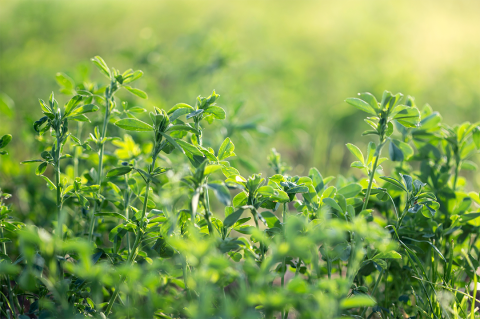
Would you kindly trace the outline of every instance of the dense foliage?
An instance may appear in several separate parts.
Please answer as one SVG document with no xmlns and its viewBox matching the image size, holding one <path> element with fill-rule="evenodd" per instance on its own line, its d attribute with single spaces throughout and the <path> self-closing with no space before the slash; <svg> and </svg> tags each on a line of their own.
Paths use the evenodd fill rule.
<svg viewBox="0 0 480 319">
<path fill-rule="evenodd" d="M 365 121 L 371 128 L 362 134 L 375 137 L 364 152 L 351 143 L 345 146 L 357 160 L 350 165 L 362 171 L 363 178 L 323 177 L 318 169 L 312 167 L 306 176 L 291 176 L 279 153 L 273 149 L 268 159 L 272 175 L 267 178 L 259 174 L 244 176 L 228 160 L 236 156 L 234 142 L 227 136 L 220 145 L 210 145 L 203 133 L 213 122 L 236 116 L 240 108 L 220 107 L 217 103 L 220 97 L 215 91 L 208 97 L 198 97 L 194 106 L 180 102 L 167 111 L 155 107 L 147 117 L 145 109 L 120 100 L 115 94 L 124 89 L 144 100 L 148 94 L 130 84 L 143 75 L 142 71 L 127 70 L 123 73 L 107 65 L 101 57 L 91 59 L 108 80 L 105 84 L 85 82 L 77 83 L 64 74 L 57 75 L 61 93 L 72 97 L 60 108 L 53 92 L 47 101 L 39 100 L 43 116 L 32 125 L 43 150 L 37 158 L 22 163 L 38 165 L 35 171 L 54 195 L 53 222 L 33 225 L 27 220 L 20 221 L 8 201 L 10 196 L 1 192 L 0 207 L 1 263 L 0 316 L 7 318 L 274 318 L 337 318 L 341 317 L 376 318 L 475 318 L 477 275 L 480 257 L 477 241 L 480 224 L 479 193 L 467 191 L 460 170 L 476 170 L 476 164 L 468 160 L 480 146 L 480 124 L 465 123 L 452 127 L 443 124 L 441 116 L 428 105 L 418 109 L 413 98 L 387 92 L 378 100 L 369 92 L 345 101 L 368 114 Z M 390 160 L 398 164 L 388 175 L 382 168 L 387 145 Z M 0 141 L 1 155 L 6 155 L 12 136 L 4 135 Z"/>
</svg>

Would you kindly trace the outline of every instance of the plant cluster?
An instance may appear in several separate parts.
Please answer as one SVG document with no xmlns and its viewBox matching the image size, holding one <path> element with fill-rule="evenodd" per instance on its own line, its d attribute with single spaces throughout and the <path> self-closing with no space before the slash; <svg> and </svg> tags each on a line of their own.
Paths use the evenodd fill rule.
<svg viewBox="0 0 480 319">
<path fill-rule="evenodd" d="M 109 66 L 98 56 L 91 60 L 108 79 L 107 84 L 75 83 L 63 73 L 56 76 L 62 93 L 74 96 L 61 108 L 52 93 L 47 102 L 40 100 L 43 117 L 33 124 L 44 149 L 39 158 L 23 163 L 39 163 L 36 172 L 55 194 L 56 222 L 47 229 L 17 221 L 10 205 L 6 204 L 9 195 L 0 192 L 0 302 L 2 318 L 344 318 L 476 318 L 477 269 L 480 264 L 478 237 L 480 224 L 479 193 L 466 191 L 466 180 L 460 176 L 461 170 L 475 170 L 477 165 L 469 160 L 480 147 L 480 125 L 468 123 L 451 127 L 443 123 L 440 115 L 427 105 L 419 110 L 411 96 L 402 104 L 402 95 L 385 92 L 379 103 L 373 94 L 365 93 L 345 101 L 370 115 L 364 121 L 372 128 L 362 133 L 377 139 L 368 144 L 365 154 L 354 144 L 345 145 L 356 159 L 350 166 L 362 170 L 362 178 L 324 177 L 317 168 L 311 168 L 306 176 L 291 176 L 279 153 L 273 149 L 268 159 L 273 174 L 267 178 L 259 174 L 244 176 L 228 161 L 236 155 L 234 144 L 228 135 L 220 145 L 211 145 L 203 133 L 210 123 L 226 119 L 226 110 L 216 104 L 220 97 L 214 90 L 209 97 L 197 97 L 194 106 L 180 102 L 167 111 L 155 107 L 146 117 L 147 109 L 120 101 L 114 94 L 123 88 L 141 99 L 147 99 L 146 93 L 129 85 L 144 74 L 140 71 L 127 70 L 123 73 Z M 384 173 L 382 151 L 387 144 L 390 160 L 397 164 L 388 176 Z M 89 131 L 90 117 L 102 112 L 103 121 Z M 11 135 L 0 138 L 0 149 L 9 144 Z M 76 133 L 69 129 L 76 121 Z"/>
</svg>

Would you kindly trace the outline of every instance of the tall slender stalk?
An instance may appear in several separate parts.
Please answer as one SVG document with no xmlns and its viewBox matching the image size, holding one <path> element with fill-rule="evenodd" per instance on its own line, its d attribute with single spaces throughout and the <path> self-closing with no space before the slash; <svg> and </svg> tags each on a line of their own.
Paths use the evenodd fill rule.
<svg viewBox="0 0 480 319">
<path fill-rule="evenodd" d="M 254 218 L 255 224 L 257 229 L 260 230 L 258 220 L 258 213 L 257 209 L 253 208 L 252 213 L 252 214 Z M 261 240 L 260 242 L 261 260 L 260 259 L 261 263 L 264 259 L 265 257 L 265 245 Z"/>
<path fill-rule="evenodd" d="M 378 163 L 381 153 L 381 151 L 384 145 L 385 139 L 384 135 L 382 135 L 380 141 L 380 143 L 378 147 L 378 150 L 376 150 L 377 155 L 375 159 L 375 161 L 372 167 L 372 171 L 370 172 L 369 181 L 363 205 L 362 210 L 365 210 L 367 207 L 370 195 L 374 177 L 376 169 L 377 169 Z"/>
<path fill-rule="evenodd" d="M 75 178 L 79 176 L 79 172 L 78 168 L 79 164 L 79 158 L 81 147 L 79 146 L 75 146 L 74 149 L 73 164 L 74 162 L 74 176 Z M 78 122 L 76 137 L 81 138 L 82 130 L 83 126 L 83 122 Z"/>
<path fill-rule="evenodd" d="M 60 166 L 60 161 L 61 141 L 60 132 L 58 131 L 55 133 L 57 134 L 55 154 L 54 162 L 55 164 L 55 178 L 56 194 L 57 220 L 57 231 L 59 238 L 63 238 L 63 222 L 61 214 L 62 203 L 61 190 L 60 173 L 61 175 Z"/>
<path fill-rule="evenodd" d="M 110 107 L 111 99 L 113 95 L 112 91 L 114 86 L 114 82 L 111 82 L 110 86 L 105 92 L 105 99 L 106 107 L 103 125 L 99 141 L 100 141 L 99 160 L 97 172 L 97 184 L 99 187 L 97 195 L 100 195 L 101 191 L 101 185 L 103 178 L 103 163 L 105 138 L 107 130 L 109 120 L 110 116 Z M 88 240 L 91 241 L 93 240 L 93 234 L 96 220 L 95 215 L 100 208 L 98 204 L 98 200 L 95 200 L 94 208 L 93 209 L 90 218 L 89 233 Z"/>
<path fill-rule="evenodd" d="M 210 219 L 210 206 L 209 201 L 208 188 L 205 187 L 204 191 L 204 195 L 203 202 L 205 210 L 205 217 L 208 227 L 209 233 L 212 237 L 214 235 L 214 231 L 213 226 Z"/>
<path fill-rule="evenodd" d="M 125 213 L 125 217 L 128 221 L 129 219 L 129 210 L 130 192 L 129 188 L 127 175 L 125 175 L 125 196 L 124 201 Z M 127 246 L 129 255 L 131 252 L 131 248 L 129 232 L 127 232 L 126 234 Z"/>
</svg>

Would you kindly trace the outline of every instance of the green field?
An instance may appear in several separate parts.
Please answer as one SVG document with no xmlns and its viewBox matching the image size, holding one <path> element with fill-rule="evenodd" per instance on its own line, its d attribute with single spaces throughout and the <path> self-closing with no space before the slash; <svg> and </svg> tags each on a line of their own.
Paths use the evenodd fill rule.
<svg viewBox="0 0 480 319">
<path fill-rule="evenodd" d="M 4 1 L 0 5 L 0 128 L 0 148 L 9 154 L 0 155 L 0 318 L 281 318 L 480 318 L 473 306 L 479 264 L 479 208 L 480 88 L 480 3 L 469 1 L 187 1 Z M 37 166 L 20 162 L 38 160 Z"/>
</svg>

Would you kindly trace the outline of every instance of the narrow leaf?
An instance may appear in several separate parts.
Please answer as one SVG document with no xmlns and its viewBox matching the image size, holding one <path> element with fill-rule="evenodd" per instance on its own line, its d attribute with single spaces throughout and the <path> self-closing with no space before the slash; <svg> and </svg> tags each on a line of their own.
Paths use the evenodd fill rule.
<svg viewBox="0 0 480 319">
<path fill-rule="evenodd" d="M 150 125 L 144 122 L 137 119 L 131 118 L 127 118 L 129 119 L 122 119 L 116 122 L 115 125 L 123 129 L 131 131 L 153 131 L 153 127 Z"/>
<path fill-rule="evenodd" d="M 147 99 L 148 97 L 147 93 L 139 89 L 130 87 L 131 86 L 124 86 L 126 85 L 122 86 L 129 91 L 131 93 L 143 99 Z"/>
</svg>

